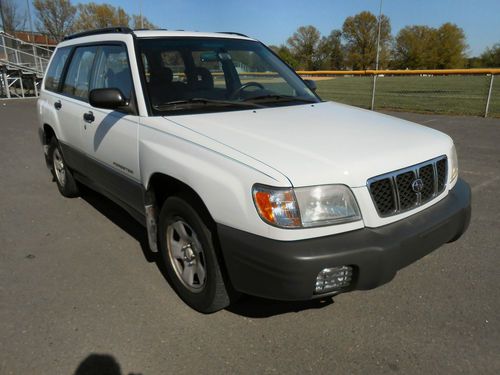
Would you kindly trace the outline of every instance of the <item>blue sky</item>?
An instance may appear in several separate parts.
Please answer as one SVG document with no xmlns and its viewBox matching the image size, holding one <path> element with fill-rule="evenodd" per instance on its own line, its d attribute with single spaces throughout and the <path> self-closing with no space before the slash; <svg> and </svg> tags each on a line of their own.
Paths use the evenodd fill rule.
<svg viewBox="0 0 500 375">
<path fill-rule="evenodd" d="M 313 0 L 307 1 L 287 0 L 166 0 L 142 0 L 143 14 L 154 23 L 163 28 L 208 31 L 238 31 L 256 38 L 267 44 L 282 44 L 299 26 L 311 24 L 315 26 L 324 34 L 328 34 L 332 29 L 341 28 L 344 19 L 363 10 L 368 10 L 378 14 L 379 0 Z M 445 22 L 453 22 L 463 28 L 466 34 L 470 55 L 478 55 L 487 47 L 500 41 L 500 0 L 383 0 L 383 13 L 390 17 L 394 36 L 403 26 L 414 24 L 423 24 L 435 27 Z M 128 13 L 139 13 L 139 0 L 107 0 L 106 2 L 123 7 Z"/>
</svg>

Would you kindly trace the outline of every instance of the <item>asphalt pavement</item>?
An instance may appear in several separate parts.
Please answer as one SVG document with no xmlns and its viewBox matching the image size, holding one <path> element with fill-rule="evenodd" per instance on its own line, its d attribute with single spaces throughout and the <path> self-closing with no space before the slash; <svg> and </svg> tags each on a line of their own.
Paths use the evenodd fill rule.
<svg viewBox="0 0 500 375">
<path fill-rule="evenodd" d="M 473 195 L 473 214 L 470 229 L 459 241 L 445 246 L 399 272 L 393 281 L 375 290 L 347 293 L 322 301 L 287 303 L 248 297 L 230 308 L 211 315 L 202 315 L 188 308 L 171 289 L 154 254 L 149 252 L 145 232 L 126 213 L 104 197 L 87 189 L 82 198 L 66 199 L 60 195 L 45 165 L 37 134 L 35 100 L 0 101 L 0 374 L 102 374 L 183 374 L 214 374 L 231 373 L 254 374 L 297 373 L 334 374 L 458 374 L 500 374 L 500 119 L 397 113 L 392 114 L 446 132 L 454 138 L 459 153 L 460 175 L 471 184 Z"/>
</svg>

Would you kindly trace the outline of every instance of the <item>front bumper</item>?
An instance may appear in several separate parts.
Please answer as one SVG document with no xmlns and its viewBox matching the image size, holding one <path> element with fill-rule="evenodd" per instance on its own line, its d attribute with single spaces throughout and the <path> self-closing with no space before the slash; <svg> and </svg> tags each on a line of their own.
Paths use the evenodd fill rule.
<svg viewBox="0 0 500 375">
<path fill-rule="evenodd" d="M 423 257 L 443 244 L 456 240 L 466 231 L 470 221 L 471 210 L 470 205 L 471 197 L 470 188 L 466 182 L 459 179 L 454 187 L 444 199 L 425 210 L 400 221 L 378 228 L 367 228 L 345 233 L 324 237 L 295 241 L 279 241 L 255 235 L 226 226 L 218 225 L 218 234 L 224 259 L 233 287 L 238 291 L 257 296 L 281 300 L 305 300 L 317 297 L 314 293 L 316 278 L 322 269 L 335 266 L 350 265 L 354 267 L 355 273 L 350 289 L 371 289 L 390 281 L 400 269 Z"/>
</svg>

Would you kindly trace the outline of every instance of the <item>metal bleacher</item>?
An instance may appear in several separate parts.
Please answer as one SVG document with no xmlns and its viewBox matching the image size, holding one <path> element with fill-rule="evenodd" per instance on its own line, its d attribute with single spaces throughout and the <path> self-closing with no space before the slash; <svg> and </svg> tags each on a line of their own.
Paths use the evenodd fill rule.
<svg viewBox="0 0 500 375">
<path fill-rule="evenodd" d="M 40 84 L 52 53 L 52 50 L 31 43 L 25 42 L 10 35 L 0 31 L 0 97 L 5 98 L 23 98 L 33 96 L 38 96 Z"/>
</svg>

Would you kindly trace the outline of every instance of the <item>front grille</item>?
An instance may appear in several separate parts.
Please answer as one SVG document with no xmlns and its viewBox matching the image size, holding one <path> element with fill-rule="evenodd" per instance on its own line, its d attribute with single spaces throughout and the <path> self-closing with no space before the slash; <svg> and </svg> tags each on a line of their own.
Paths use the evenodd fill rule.
<svg viewBox="0 0 500 375">
<path fill-rule="evenodd" d="M 447 177 L 447 159 L 445 155 L 407 168 L 374 177 L 368 180 L 368 187 L 373 200 L 378 212 L 381 217 L 391 216 L 414 208 L 426 203 L 436 197 L 443 192 L 446 185 Z"/>
</svg>

